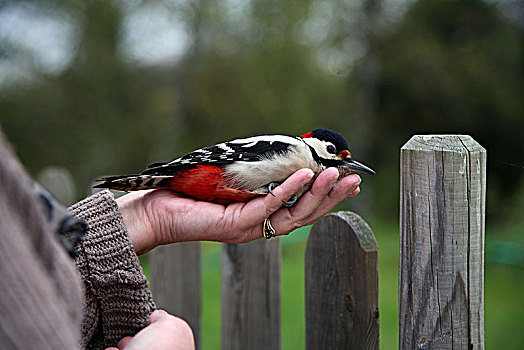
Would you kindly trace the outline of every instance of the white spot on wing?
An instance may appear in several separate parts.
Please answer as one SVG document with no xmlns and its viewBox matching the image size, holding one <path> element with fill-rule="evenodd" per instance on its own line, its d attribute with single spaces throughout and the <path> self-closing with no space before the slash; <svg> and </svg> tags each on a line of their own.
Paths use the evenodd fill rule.
<svg viewBox="0 0 524 350">
<path fill-rule="evenodd" d="M 228 146 L 227 145 L 226 143 L 219 143 L 221 144 L 217 144 L 216 146 L 222 149 L 227 152 L 234 153 L 234 150 Z"/>
<path fill-rule="evenodd" d="M 256 143 L 260 141 L 275 142 L 281 142 L 290 144 L 295 145 L 299 145 L 303 143 L 302 140 L 296 137 L 284 135 L 262 135 L 258 136 L 254 136 L 241 139 L 236 139 L 228 142 L 234 144 L 241 144 L 246 143 L 244 144 Z"/>
<path fill-rule="evenodd" d="M 253 142 L 242 145 L 242 147 L 249 148 L 254 146 L 259 142 L 257 141 L 253 141 Z"/>
</svg>

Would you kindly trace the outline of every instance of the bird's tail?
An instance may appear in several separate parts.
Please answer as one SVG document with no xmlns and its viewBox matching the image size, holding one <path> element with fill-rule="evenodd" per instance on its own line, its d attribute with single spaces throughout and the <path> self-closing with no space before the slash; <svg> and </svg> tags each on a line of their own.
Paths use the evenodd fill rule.
<svg viewBox="0 0 524 350">
<path fill-rule="evenodd" d="M 171 182 L 172 176 L 150 175 L 125 175 L 123 176 L 113 176 L 101 178 L 96 180 L 102 182 L 92 187 L 97 188 L 104 188 L 122 191 L 133 191 L 151 189 L 168 188 Z"/>
</svg>

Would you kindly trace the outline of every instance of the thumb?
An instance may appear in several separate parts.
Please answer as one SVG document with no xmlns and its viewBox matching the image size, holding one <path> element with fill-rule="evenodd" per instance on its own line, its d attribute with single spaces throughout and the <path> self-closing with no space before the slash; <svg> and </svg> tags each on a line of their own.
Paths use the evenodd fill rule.
<svg viewBox="0 0 524 350">
<path fill-rule="evenodd" d="M 158 310 L 153 311 L 149 318 L 148 323 L 148 325 L 157 322 L 162 319 L 170 316 L 166 311 L 160 309 L 156 309 Z"/>
<path fill-rule="evenodd" d="M 119 350 L 125 349 L 125 348 L 128 344 L 133 338 L 134 337 L 128 336 L 127 336 L 123 338 L 118 342 L 117 346 Z M 110 349 L 113 350 L 115 349 Z"/>
</svg>

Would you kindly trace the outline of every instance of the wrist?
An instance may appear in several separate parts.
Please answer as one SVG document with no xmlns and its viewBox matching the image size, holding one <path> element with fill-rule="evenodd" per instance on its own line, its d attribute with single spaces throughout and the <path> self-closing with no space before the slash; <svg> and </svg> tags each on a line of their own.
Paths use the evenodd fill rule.
<svg viewBox="0 0 524 350">
<path fill-rule="evenodd" d="M 144 201 L 144 195 L 147 191 L 138 191 L 136 192 L 132 192 L 121 197 L 116 200 L 120 212 L 127 230 L 129 238 L 137 255 L 144 254 L 159 245 L 159 243 L 154 230 L 146 212 L 146 207 Z"/>
</svg>

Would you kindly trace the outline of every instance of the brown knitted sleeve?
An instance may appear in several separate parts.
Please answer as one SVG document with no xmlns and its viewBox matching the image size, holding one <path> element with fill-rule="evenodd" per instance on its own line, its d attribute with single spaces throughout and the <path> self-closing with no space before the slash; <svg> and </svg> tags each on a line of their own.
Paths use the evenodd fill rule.
<svg viewBox="0 0 524 350">
<path fill-rule="evenodd" d="M 140 266 L 112 193 L 108 191 L 102 191 L 70 207 L 71 212 L 86 221 L 89 227 L 85 237 L 79 248 L 79 252 L 76 262 L 84 281 L 86 298 L 85 312 L 82 327 L 82 338 L 84 346 L 90 348 L 98 348 L 116 345 L 119 340 L 125 336 L 135 334 L 146 325 L 149 316 L 155 308 L 146 278 Z"/>
</svg>

